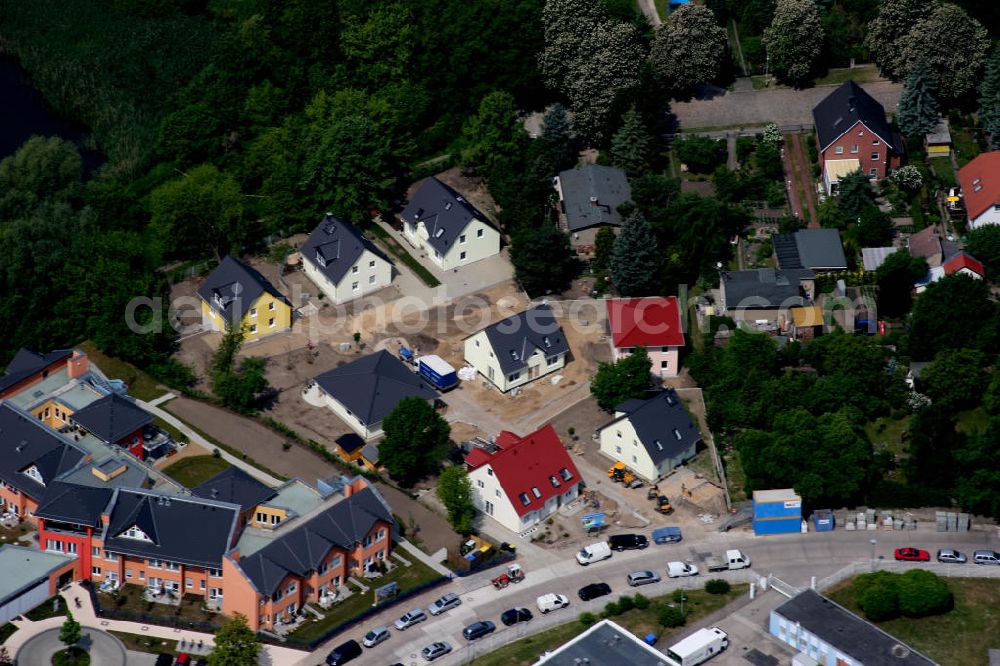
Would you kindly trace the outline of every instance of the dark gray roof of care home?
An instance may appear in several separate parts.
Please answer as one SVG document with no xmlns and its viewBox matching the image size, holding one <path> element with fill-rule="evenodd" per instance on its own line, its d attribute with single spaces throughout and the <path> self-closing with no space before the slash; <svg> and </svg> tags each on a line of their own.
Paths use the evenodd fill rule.
<svg viewBox="0 0 1000 666">
<path fill-rule="evenodd" d="M 192 489 L 192 493 L 197 496 L 239 505 L 242 511 L 246 511 L 277 496 L 276 490 L 256 479 L 235 465 L 227 468 L 208 480 Z"/>
<path fill-rule="evenodd" d="M 546 656 L 544 662 L 548 666 L 616 666 L 626 664 L 630 666 L 667 666 L 668 662 L 663 654 L 657 648 L 648 645 L 632 634 L 608 620 L 603 620 L 556 649 Z M 661 642 L 662 650 L 667 650 Z"/>
<path fill-rule="evenodd" d="M 496 323 L 484 330 L 504 374 L 511 374 L 527 367 L 527 359 L 539 349 L 547 357 L 570 352 L 564 333 L 555 318 L 549 305 L 542 304 Z"/>
<path fill-rule="evenodd" d="M 588 164 L 580 167 L 563 171 L 558 175 L 563 198 L 562 205 L 567 221 L 568 231 L 572 232 L 603 224 L 619 226 L 623 223 L 617 211 L 618 206 L 631 199 L 631 191 L 625 172 L 620 169 L 599 165 Z"/>
<path fill-rule="evenodd" d="M 857 122 L 861 121 L 887 145 L 892 149 L 893 135 L 886 118 L 884 107 L 860 86 L 851 80 L 841 85 L 820 102 L 813 110 L 814 121 L 821 151 L 826 149 Z"/>
<path fill-rule="evenodd" d="M 831 270 L 835 269 L 846 270 L 847 264 L 839 231 L 835 229 L 804 229 L 791 234 L 776 234 L 772 238 L 774 248 L 780 269 Z"/>
<path fill-rule="evenodd" d="M 114 488 L 107 487 L 99 488 L 58 481 L 50 485 L 35 512 L 36 517 L 48 520 L 97 527 L 101 525 L 100 515 L 108 506 L 114 494 Z"/>
<path fill-rule="evenodd" d="M 807 589 L 776 608 L 773 612 L 791 622 L 801 624 L 802 628 L 849 656 L 856 663 L 862 663 L 866 666 L 938 666 L 935 662 L 903 643 L 898 639 L 814 591 Z"/>
<path fill-rule="evenodd" d="M 412 371 L 391 353 L 383 350 L 338 367 L 313 378 L 321 389 L 339 402 L 366 425 L 378 423 L 393 410 L 403 398 L 412 396 L 434 401 L 440 394 L 418 374 Z"/>
<path fill-rule="evenodd" d="M 300 249 L 303 259 L 315 265 L 320 272 L 334 284 L 338 284 L 344 276 L 357 262 L 366 250 L 386 261 L 390 261 L 381 250 L 365 237 L 356 227 L 336 217 L 332 213 L 328 213 Z"/>
<path fill-rule="evenodd" d="M 290 305 L 287 299 L 260 273 L 248 265 L 227 255 L 198 289 L 198 294 L 230 324 L 241 321 L 260 296 L 267 293 Z"/>
<path fill-rule="evenodd" d="M 319 567 L 334 545 L 349 551 L 366 537 L 378 519 L 392 525 L 394 521 L 390 511 L 372 488 L 365 488 L 334 504 L 327 509 L 253 554 L 239 561 L 240 566 L 261 594 L 271 596 L 285 577 L 291 573 L 301 576 Z M 391 533 L 387 533 L 385 538 L 392 539 Z"/>
<path fill-rule="evenodd" d="M 73 421 L 98 438 L 108 443 L 116 443 L 122 438 L 152 422 L 155 418 L 139 406 L 130 398 L 112 392 L 71 415 Z"/>
<path fill-rule="evenodd" d="M 417 222 L 423 222 L 429 234 L 428 243 L 443 256 L 458 242 L 459 237 L 474 218 L 489 226 L 494 226 L 486 216 L 456 191 L 431 175 L 418 189 L 400 214 L 406 223 L 416 226 Z"/>
<path fill-rule="evenodd" d="M 114 498 L 110 519 L 103 538 L 105 549 L 140 557 L 158 559 L 211 568 L 221 568 L 223 556 L 229 549 L 239 513 L 239 506 L 200 498 L 186 498 L 137 490 L 118 489 Z M 138 528 L 149 540 L 122 535 L 133 526 Z"/>
<path fill-rule="evenodd" d="M 44 495 L 46 487 L 61 475 L 77 466 L 86 454 L 83 450 L 65 440 L 35 419 L 7 404 L 0 402 L 0 480 L 18 489 L 32 498 L 39 499 Z M 33 465 L 42 479 L 42 484 L 24 472 Z"/>
<path fill-rule="evenodd" d="M 42 370 L 48 366 L 60 360 L 70 357 L 74 353 L 72 349 L 57 350 L 42 354 L 30 350 L 26 348 L 21 348 L 12 359 L 0 379 L 0 391 L 6 390 L 21 381 Z"/>
<path fill-rule="evenodd" d="M 655 465 L 665 460 L 675 458 L 689 449 L 691 445 L 701 440 L 701 436 L 674 389 L 667 389 L 648 399 L 635 399 L 627 401 L 615 407 L 615 411 L 625 415 L 608 424 L 609 426 L 626 419 L 630 421 L 643 445 Z"/>
<path fill-rule="evenodd" d="M 800 280 L 805 279 L 814 279 L 815 275 L 812 271 L 799 269 L 793 270 L 782 270 L 770 268 L 763 268 L 754 270 L 726 272 L 722 274 L 722 287 L 724 291 L 726 308 L 731 310 L 736 308 L 755 309 L 799 306 L 807 303 L 800 290 Z"/>
</svg>

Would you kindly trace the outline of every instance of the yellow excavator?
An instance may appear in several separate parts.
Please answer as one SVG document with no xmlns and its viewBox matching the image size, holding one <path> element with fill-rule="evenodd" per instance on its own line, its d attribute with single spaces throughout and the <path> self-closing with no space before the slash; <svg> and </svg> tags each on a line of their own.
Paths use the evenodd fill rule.
<svg viewBox="0 0 1000 666">
<path fill-rule="evenodd" d="M 615 463 L 612 467 L 608 469 L 608 475 L 611 480 L 617 483 L 622 483 L 627 487 L 631 485 L 636 479 L 635 475 L 620 461 Z"/>
</svg>

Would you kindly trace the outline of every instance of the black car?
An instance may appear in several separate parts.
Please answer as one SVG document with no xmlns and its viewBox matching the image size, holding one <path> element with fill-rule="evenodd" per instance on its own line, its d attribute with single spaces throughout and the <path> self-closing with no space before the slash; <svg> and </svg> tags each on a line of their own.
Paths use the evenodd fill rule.
<svg viewBox="0 0 1000 666">
<path fill-rule="evenodd" d="M 160 653 L 157 657 L 155 664 L 155 666 L 173 666 L 174 660 L 173 655 L 164 653 Z"/>
<path fill-rule="evenodd" d="M 482 637 L 494 632 L 496 628 L 495 624 L 491 621 L 488 620 L 484 621 L 477 621 L 467 626 L 463 631 L 463 636 L 468 640 L 474 640 Z"/>
<path fill-rule="evenodd" d="M 526 622 L 533 619 L 533 615 L 529 609 L 525 608 L 514 608 L 504 611 L 501 615 L 501 621 L 506 627 L 521 622 Z"/>
<path fill-rule="evenodd" d="M 611 549 L 617 551 L 622 551 L 632 549 L 645 549 L 648 545 L 648 540 L 646 536 L 638 534 L 622 534 L 620 535 L 614 535 L 609 538 L 608 542 Z"/>
<path fill-rule="evenodd" d="M 594 583 L 583 587 L 577 592 L 581 600 L 586 601 L 610 594 L 611 593 L 611 589 L 609 585 L 605 583 Z"/>
<path fill-rule="evenodd" d="M 329 654 L 326 659 L 327 666 L 340 666 L 362 655 L 362 649 L 359 643 L 354 640 L 350 640 L 335 648 Z"/>
</svg>

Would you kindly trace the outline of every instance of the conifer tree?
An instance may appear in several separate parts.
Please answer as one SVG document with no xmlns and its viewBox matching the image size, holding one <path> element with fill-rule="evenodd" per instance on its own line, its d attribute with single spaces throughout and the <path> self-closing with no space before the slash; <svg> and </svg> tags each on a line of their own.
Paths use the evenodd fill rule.
<svg viewBox="0 0 1000 666">
<path fill-rule="evenodd" d="M 657 294 L 660 281 L 660 265 L 658 244 L 650 226 L 641 212 L 636 211 L 625 221 L 615 242 L 610 266 L 612 279 L 619 292 L 625 296 L 647 296 Z"/>
<path fill-rule="evenodd" d="M 934 96 L 932 79 L 925 66 L 919 63 L 913 67 L 906 81 L 897 106 L 897 120 L 900 130 L 906 135 L 919 137 L 928 133 L 936 125 L 938 118 L 938 104 Z"/>
<path fill-rule="evenodd" d="M 572 134 L 571 127 L 565 108 L 562 104 L 556 103 L 546 112 L 543 121 L 540 139 L 545 145 L 553 165 L 557 171 L 571 168 L 576 164 L 578 157 L 578 152 L 575 139 Z"/>
<path fill-rule="evenodd" d="M 984 77 L 979 88 L 980 95 L 978 116 L 983 129 L 989 134 L 992 146 L 996 148 L 1000 143 L 1000 45 L 994 48 L 986 67 Z"/>
<path fill-rule="evenodd" d="M 612 138 L 611 149 L 611 154 L 615 164 L 626 171 L 630 175 L 637 175 L 645 169 L 649 155 L 652 139 L 643 123 L 642 119 L 634 104 L 625 115 L 622 125 Z"/>
</svg>

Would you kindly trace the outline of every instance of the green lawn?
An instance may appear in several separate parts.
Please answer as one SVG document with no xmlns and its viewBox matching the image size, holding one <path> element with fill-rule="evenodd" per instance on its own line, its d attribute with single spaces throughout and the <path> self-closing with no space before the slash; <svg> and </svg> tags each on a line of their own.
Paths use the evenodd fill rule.
<svg viewBox="0 0 1000 666">
<path fill-rule="evenodd" d="M 110 631 L 110 633 L 122 641 L 127 650 L 154 654 L 165 653 L 169 653 L 175 655 L 179 654 L 176 640 L 163 639 L 147 635 L 143 635 L 114 631 Z"/>
<path fill-rule="evenodd" d="M 981 148 L 973 135 L 969 130 L 960 127 L 952 126 L 950 132 L 959 167 L 963 167 L 981 152 Z"/>
<path fill-rule="evenodd" d="M 147 601 L 142 598 L 145 586 L 127 583 L 119 589 L 118 593 L 114 595 L 101 592 L 97 593 L 98 601 L 102 608 L 125 611 L 167 618 L 175 618 L 189 622 L 206 622 L 220 624 L 223 617 L 218 613 L 203 609 L 204 597 L 194 594 L 184 594 L 179 605 L 172 605 Z"/>
<path fill-rule="evenodd" d="M 816 79 L 814 85 L 834 85 L 843 83 L 847 81 L 853 81 L 857 83 L 864 83 L 878 80 L 880 77 L 877 66 L 873 64 L 867 64 L 849 68 L 832 68 L 823 76 Z"/>
<path fill-rule="evenodd" d="M 902 453 L 906 447 L 905 440 L 908 435 L 910 419 L 906 417 L 894 420 L 886 417 L 880 417 L 875 421 L 865 424 L 865 431 L 877 450 L 886 450 L 896 454 Z"/>
<path fill-rule="evenodd" d="M 17 627 L 11 623 L 8 622 L 0 627 L 0 645 L 6 642 L 7 639 L 17 631 Z"/>
<path fill-rule="evenodd" d="M 535 663 L 541 653 L 555 648 L 584 631 L 586 627 L 578 619 L 509 644 L 477 659 L 472 663 L 478 666 L 525 666 Z M 660 626 L 657 621 L 659 610 L 665 604 L 676 605 L 669 595 L 652 599 L 653 603 L 645 610 L 634 609 L 617 616 L 608 616 L 615 622 L 640 637 L 652 632 L 659 637 L 658 644 L 662 646 L 670 644 L 672 638 L 686 631 L 685 626 L 669 629 Z M 702 590 L 686 590 L 685 612 L 688 623 L 693 622 L 724 607 L 748 591 L 748 584 L 736 584 L 727 595 L 711 595 Z M 564 614 L 570 611 L 557 611 Z M 608 596 L 609 601 L 616 599 Z"/>
<path fill-rule="evenodd" d="M 166 475 L 188 488 L 192 488 L 206 481 L 230 466 L 229 462 L 221 458 L 217 458 L 211 455 L 202 455 L 183 458 L 162 470 Z"/>
<path fill-rule="evenodd" d="M 62 616 L 66 616 L 66 603 L 61 597 L 53 596 L 35 608 L 24 614 L 27 618 L 33 621 L 39 621 L 51 617 Z M 58 597 L 58 609 L 55 608 L 55 601 Z"/>
<path fill-rule="evenodd" d="M 948 188 L 955 187 L 957 183 L 954 171 L 950 159 L 942 157 L 929 160 L 934 175 L 941 181 L 942 187 Z"/>
<path fill-rule="evenodd" d="M 984 579 L 945 578 L 955 597 L 955 608 L 947 614 L 917 619 L 899 618 L 879 623 L 877 626 L 942 664 L 953 666 L 980 666 L 985 663 L 988 648 L 996 648 L 995 637 L 1000 636 L 1000 580 Z M 854 601 L 849 580 L 832 589 L 827 596 L 860 615 L 860 610 Z"/>
<path fill-rule="evenodd" d="M 432 288 L 439 286 L 441 283 L 430 271 L 421 264 L 384 229 L 380 225 L 373 223 L 369 228 L 378 239 L 380 244 L 412 270 L 428 286 Z"/>
<path fill-rule="evenodd" d="M 957 430 L 964 433 L 969 433 L 977 430 L 982 431 L 986 429 L 989 421 L 989 415 L 984 408 L 980 407 L 975 409 L 963 411 L 958 413 Z"/>
<path fill-rule="evenodd" d="M 739 456 L 735 449 L 724 453 L 720 449 L 720 453 L 724 467 L 730 492 L 731 500 L 734 504 L 749 499 L 746 490 L 747 480 L 740 461 Z M 715 445 L 719 446 L 718 439 Z"/>
<path fill-rule="evenodd" d="M 110 378 L 119 379 L 125 382 L 131 395 L 143 401 L 150 401 L 168 392 L 166 388 L 162 386 L 151 376 L 131 364 L 116 358 L 106 355 L 89 341 L 85 341 L 79 345 L 80 349 L 86 352 L 90 359 L 99 367 L 102 372 Z"/>
<path fill-rule="evenodd" d="M 391 582 L 396 582 L 401 593 L 439 578 L 439 574 L 427 566 L 411 557 L 406 558 L 413 563 L 409 568 L 400 564 L 389 573 L 374 581 L 364 583 L 373 589 L 363 594 L 354 589 L 354 593 L 344 601 L 335 605 L 326 611 L 319 609 L 324 615 L 324 619 L 316 619 L 311 615 L 307 615 L 312 619 L 291 633 L 290 637 L 306 642 L 314 640 L 324 635 L 327 631 L 372 607 L 375 587 L 379 587 Z M 400 607 L 400 615 L 409 608 Z"/>
</svg>

